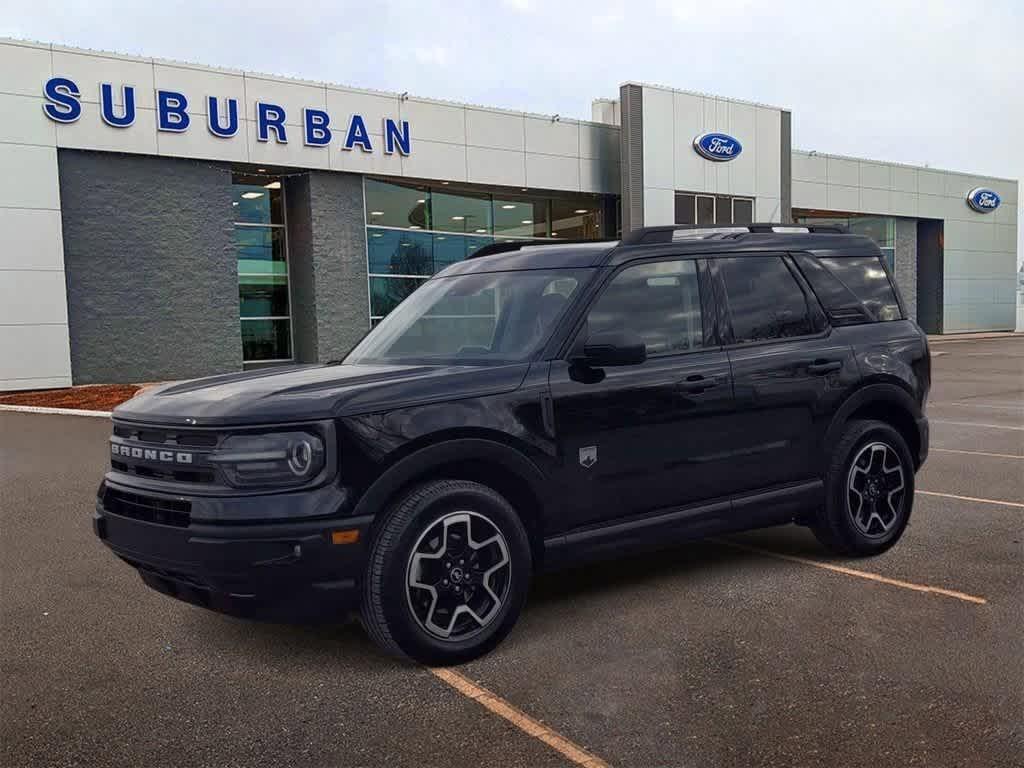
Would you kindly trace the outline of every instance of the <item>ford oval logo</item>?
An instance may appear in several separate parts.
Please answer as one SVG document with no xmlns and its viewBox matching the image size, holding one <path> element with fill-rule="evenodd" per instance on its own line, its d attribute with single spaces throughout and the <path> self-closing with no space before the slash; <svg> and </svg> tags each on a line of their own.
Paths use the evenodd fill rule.
<svg viewBox="0 0 1024 768">
<path fill-rule="evenodd" d="M 726 134 L 720 133 L 705 133 L 696 137 L 693 142 L 694 149 L 703 157 L 716 162 L 734 160 L 742 151 L 742 145 L 737 139 Z"/>
<path fill-rule="evenodd" d="M 982 213 L 988 213 L 997 209 L 1001 202 L 1000 196 L 993 190 L 979 187 L 972 190 L 968 193 L 967 200 L 968 205 L 975 210 Z"/>
</svg>

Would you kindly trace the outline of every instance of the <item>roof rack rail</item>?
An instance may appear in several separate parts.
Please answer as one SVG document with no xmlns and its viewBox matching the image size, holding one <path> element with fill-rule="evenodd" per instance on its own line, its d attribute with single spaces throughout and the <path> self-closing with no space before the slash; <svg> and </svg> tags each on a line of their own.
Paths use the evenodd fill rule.
<svg viewBox="0 0 1024 768">
<path fill-rule="evenodd" d="M 810 233 L 849 234 L 844 228 L 836 225 L 770 223 L 757 223 L 713 226 L 703 225 L 674 225 L 643 227 L 632 231 L 624 236 L 621 241 L 623 245 L 650 244 L 666 243 L 683 240 L 706 239 L 724 239 L 750 234 L 785 234 Z"/>
<path fill-rule="evenodd" d="M 579 244 L 591 244 L 603 242 L 618 242 L 611 239 L 560 239 L 558 240 L 515 240 L 499 242 L 488 244 L 466 257 L 468 259 L 522 250 L 525 247 L 540 247 Z"/>
</svg>

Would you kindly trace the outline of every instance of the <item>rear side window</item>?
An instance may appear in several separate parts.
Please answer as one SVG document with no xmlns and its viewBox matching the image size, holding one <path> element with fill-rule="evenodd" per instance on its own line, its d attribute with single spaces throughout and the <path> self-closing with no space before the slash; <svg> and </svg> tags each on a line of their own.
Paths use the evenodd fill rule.
<svg viewBox="0 0 1024 768">
<path fill-rule="evenodd" d="M 718 261 L 726 289 L 733 330 L 734 341 L 738 343 L 762 341 L 809 335 L 814 332 L 806 296 L 787 266 L 779 256 L 725 258 Z"/>
<path fill-rule="evenodd" d="M 895 292 L 881 261 L 881 256 L 855 256 L 853 257 L 841 257 L 821 258 L 817 260 L 849 289 L 863 304 L 872 320 L 879 321 L 900 320 L 902 316 Z"/>
</svg>

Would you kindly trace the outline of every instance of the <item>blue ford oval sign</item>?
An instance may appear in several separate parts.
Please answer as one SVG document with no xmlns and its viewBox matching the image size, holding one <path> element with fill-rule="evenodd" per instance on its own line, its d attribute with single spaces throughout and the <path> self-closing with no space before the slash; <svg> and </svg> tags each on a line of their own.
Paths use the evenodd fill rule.
<svg viewBox="0 0 1024 768">
<path fill-rule="evenodd" d="M 734 160 L 742 151 L 742 145 L 737 139 L 726 134 L 709 132 L 698 136 L 693 140 L 693 145 L 696 152 L 707 159 L 718 162 Z"/>
<path fill-rule="evenodd" d="M 968 193 L 967 200 L 970 207 L 979 212 L 984 213 L 988 213 L 993 211 L 998 208 L 1001 202 L 1001 198 L 995 191 L 985 188 L 975 188 Z"/>
</svg>

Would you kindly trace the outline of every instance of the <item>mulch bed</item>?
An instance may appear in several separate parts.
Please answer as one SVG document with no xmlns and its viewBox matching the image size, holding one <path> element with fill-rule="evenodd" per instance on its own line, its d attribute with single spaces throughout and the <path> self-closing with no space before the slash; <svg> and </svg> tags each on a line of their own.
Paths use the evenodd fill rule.
<svg viewBox="0 0 1024 768">
<path fill-rule="evenodd" d="M 132 397 L 142 386 L 133 384 L 114 384 L 110 385 L 94 385 L 48 390 L 38 390 L 4 394 L 0 394 L 0 404 L 102 411 L 108 411 Z"/>
</svg>

